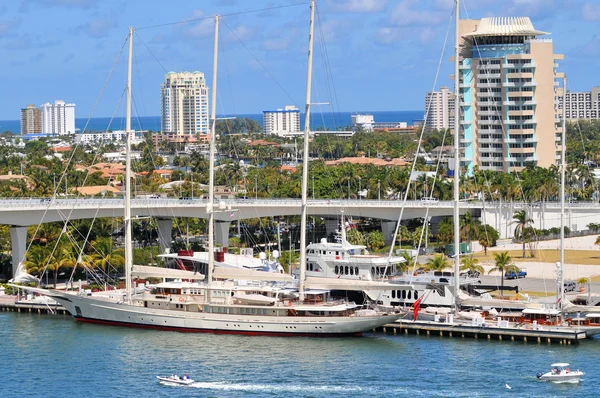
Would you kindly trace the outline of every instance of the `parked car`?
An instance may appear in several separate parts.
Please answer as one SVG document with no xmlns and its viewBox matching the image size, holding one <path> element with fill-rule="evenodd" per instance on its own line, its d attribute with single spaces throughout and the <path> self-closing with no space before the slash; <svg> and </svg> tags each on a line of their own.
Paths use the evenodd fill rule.
<svg viewBox="0 0 600 398">
<path fill-rule="evenodd" d="M 565 281 L 563 285 L 563 289 L 565 293 L 568 292 L 572 292 L 576 290 L 576 282 L 574 281 Z"/>
<path fill-rule="evenodd" d="M 516 273 L 515 271 L 505 272 L 505 279 L 514 279 L 525 278 L 527 275 L 527 273 L 525 269 L 519 269 Z"/>
</svg>

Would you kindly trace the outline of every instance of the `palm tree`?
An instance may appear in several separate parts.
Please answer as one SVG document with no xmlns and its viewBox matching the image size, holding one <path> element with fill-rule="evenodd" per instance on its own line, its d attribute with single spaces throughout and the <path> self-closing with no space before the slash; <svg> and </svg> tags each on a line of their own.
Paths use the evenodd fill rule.
<svg viewBox="0 0 600 398">
<path fill-rule="evenodd" d="M 495 271 L 499 271 L 501 274 L 501 294 L 503 294 L 504 286 L 504 274 L 507 272 L 513 272 L 517 273 L 520 269 L 515 265 L 513 264 L 511 256 L 509 256 L 508 251 L 494 254 L 495 264 L 494 268 L 490 269 L 489 274 Z"/>
<path fill-rule="evenodd" d="M 529 225 L 535 221 L 528 217 L 526 210 L 520 210 L 513 215 L 513 220 L 514 218 L 513 224 L 517 224 L 514 231 L 514 236 L 518 239 L 522 239 L 522 246 L 523 258 L 527 257 L 526 256 L 526 245 L 525 232 Z"/>
<path fill-rule="evenodd" d="M 112 238 L 100 237 L 90 243 L 95 252 L 90 256 L 95 266 L 99 268 L 106 273 L 110 272 L 109 267 L 110 266 L 124 265 L 125 262 L 122 249 L 114 249 L 112 245 Z"/>
<path fill-rule="evenodd" d="M 600 245 L 600 235 L 599 235 L 596 240 L 595 243 L 595 245 Z"/>
<path fill-rule="evenodd" d="M 402 272 L 403 272 L 414 267 L 415 263 L 414 257 L 406 250 L 401 253 L 401 256 L 404 260 L 404 262 L 396 264 L 397 271 Z"/>
<path fill-rule="evenodd" d="M 483 275 L 484 271 L 483 267 L 479 264 L 479 260 L 478 259 L 473 257 L 474 256 L 471 256 L 467 257 L 463 257 L 461 262 L 462 264 L 460 268 L 460 270 L 464 271 L 465 270 L 469 271 L 469 273 L 478 273 Z"/>
<path fill-rule="evenodd" d="M 446 268 L 450 267 L 450 265 L 446 257 L 442 254 L 438 254 L 428 260 L 425 266 L 425 269 L 431 271 L 440 271 Z"/>
</svg>

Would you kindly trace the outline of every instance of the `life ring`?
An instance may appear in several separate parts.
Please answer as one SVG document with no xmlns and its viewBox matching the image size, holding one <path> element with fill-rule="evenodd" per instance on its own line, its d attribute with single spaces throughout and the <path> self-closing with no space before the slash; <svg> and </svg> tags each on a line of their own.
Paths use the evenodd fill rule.
<svg viewBox="0 0 600 398">
<path fill-rule="evenodd" d="M 186 301 L 185 300 L 185 298 L 183 297 L 179 297 L 179 301 L 182 302 Z"/>
<path fill-rule="evenodd" d="M 290 307 L 292 306 L 292 302 L 290 301 L 289 300 L 287 306 Z"/>
</svg>

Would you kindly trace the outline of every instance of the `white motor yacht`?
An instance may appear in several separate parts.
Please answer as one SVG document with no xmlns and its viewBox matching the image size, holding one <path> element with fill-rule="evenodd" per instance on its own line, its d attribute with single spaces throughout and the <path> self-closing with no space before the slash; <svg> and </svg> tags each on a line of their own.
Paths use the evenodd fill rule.
<svg viewBox="0 0 600 398">
<path fill-rule="evenodd" d="M 157 376 L 157 379 L 161 382 L 177 384 L 182 385 L 190 385 L 194 383 L 195 381 L 188 375 L 184 375 L 183 377 L 173 374 L 174 375 L 166 376 Z"/>
<path fill-rule="evenodd" d="M 556 383 L 579 383 L 580 379 L 584 374 L 584 372 L 577 370 L 571 370 L 568 363 L 556 363 L 551 365 L 553 370 L 545 373 L 538 373 L 537 378 L 544 381 L 548 381 Z"/>
</svg>

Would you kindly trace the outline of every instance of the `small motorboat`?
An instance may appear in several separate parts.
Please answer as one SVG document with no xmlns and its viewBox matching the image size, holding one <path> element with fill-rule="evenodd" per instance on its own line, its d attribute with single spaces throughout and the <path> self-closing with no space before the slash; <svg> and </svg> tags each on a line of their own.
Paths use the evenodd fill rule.
<svg viewBox="0 0 600 398">
<path fill-rule="evenodd" d="M 584 374 L 584 372 L 577 370 L 571 370 L 568 363 L 556 363 L 551 365 L 553 369 L 549 372 L 543 373 L 538 373 L 537 378 L 544 381 L 548 381 L 556 383 L 579 383 L 580 379 Z"/>
<path fill-rule="evenodd" d="M 185 375 L 181 377 L 177 375 L 173 374 L 169 376 L 157 376 L 157 379 L 162 382 L 178 384 L 183 385 L 189 385 L 195 382 L 189 375 Z"/>
</svg>

